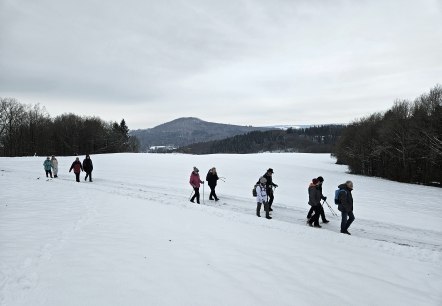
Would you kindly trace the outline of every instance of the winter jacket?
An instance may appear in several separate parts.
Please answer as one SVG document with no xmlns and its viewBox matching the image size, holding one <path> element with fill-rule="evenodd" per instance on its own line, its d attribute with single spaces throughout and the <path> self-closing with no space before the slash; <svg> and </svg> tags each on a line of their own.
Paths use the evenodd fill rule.
<svg viewBox="0 0 442 306">
<path fill-rule="evenodd" d="M 214 187 L 217 185 L 217 181 L 219 178 L 217 174 L 215 172 L 215 174 L 211 171 L 209 171 L 206 177 L 206 180 L 209 186 Z"/>
<path fill-rule="evenodd" d="M 195 188 L 199 188 L 201 183 L 203 183 L 200 179 L 200 178 L 199 174 L 194 171 L 193 171 L 190 176 L 190 180 L 189 183 Z"/>
<path fill-rule="evenodd" d="M 50 171 L 52 167 L 51 161 L 47 159 L 46 159 L 43 164 L 44 168 L 46 171 Z"/>
<path fill-rule="evenodd" d="M 73 162 L 70 168 L 69 172 L 71 172 L 72 168 L 74 171 L 74 173 L 81 173 L 79 172 L 84 170 L 83 169 L 81 162 L 76 160 L 76 161 Z"/>
<path fill-rule="evenodd" d="M 92 172 L 93 168 L 93 164 L 91 159 L 89 158 L 85 158 L 83 161 L 83 168 L 85 172 Z"/>
<path fill-rule="evenodd" d="M 256 196 L 257 203 L 263 203 L 267 201 L 267 194 L 265 185 L 258 184 L 256 187 L 257 198 Z"/>
<path fill-rule="evenodd" d="M 56 159 L 51 159 L 52 168 L 54 168 L 54 170 L 58 170 L 58 160 Z"/>
<path fill-rule="evenodd" d="M 322 192 L 322 184 L 318 184 L 317 187 L 321 194 L 321 199 L 325 201 L 326 200 L 326 196 L 325 198 Z"/>
<path fill-rule="evenodd" d="M 340 204 L 338 205 L 338 209 L 339 211 L 352 212 L 353 210 L 353 200 L 351 190 L 352 192 L 352 190 L 348 188 L 346 184 L 342 184 L 338 186 L 339 189 L 343 189 L 339 192 L 339 200 Z"/>
<path fill-rule="evenodd" d="M 317 186 L 312 183 L 311 183 L 309 187 L 308 188 L 309 200 L 308 204 L 312 206 L 316 206 L 321 205 L 320 203 L 322 194 L 320 190 Z"/>
<path fill-rule="evenodd" d="M 266 184 L 266 188 L 269 190 L 271 190 L 272 186 L 274 187 L 278 187 L 277 186 L 272 180 L 272 176 L 267 174 L 267 172 L 262 176 L 267 180 Z"/>
</svg>

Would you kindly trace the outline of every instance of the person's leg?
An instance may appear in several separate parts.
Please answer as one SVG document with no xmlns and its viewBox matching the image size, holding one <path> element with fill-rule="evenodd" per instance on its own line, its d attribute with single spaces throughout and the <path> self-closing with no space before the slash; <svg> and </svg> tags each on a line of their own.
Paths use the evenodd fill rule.
<svg viewBox="0 0 442 306">
<path fill-rule="evenodd" d="M 260 212 L 262 204 L 263 203 L 259 203 L 258 201 L 257 205 L 256 214 L 258 217 L 262 217 L 260 216 Z"/>
<path fill-rule="evenodd" d="M 311 218 L 314 211 L 314 209 L 315 208 L 311 207 L 307 215 L 307 219 L 310 219 Z"/>
<path fill-rule="evenodd" d="M 322 220 L 323 223 L 327 223 L 330 222 L 326 219 L 325 214 L 325 212 L 323 207 L 321 204 L 320 209 L 320 213 Z"/>
<path fill-rule="evenodd" d="M 214 197 L 214 186 L 209 186 L 211 191 L 209 196 L 209 200 L 214 200 L 213 195 Z"/>
<path fill-rule="evenodd" d="M 190 201 L 193 202 L 194 202 L 194 200 L 196 197 L 197 188 L 194 187 L 193 190 L 194 188 L 194 193 Z"/>
<path fill-rule="evenodd" d="M 264 207 L 266 214 L 266 218 L 268 219 L 272 219 L 272 218 L 269 213 L 270 209 L 270 206 L 268 202 L 264 202 Z"/>
<path fill-rule="evenodd" d="M 79 182 L 80 182 L 80 173 L 75 173 L 76 177 L 76 181 Z"/>
<path fill-rule="evenodd" d="M 268 205 L 269 203 L 268 207 L 269 205 L 269 211 L 273 211 L 272 206 L 272 205 L 274 198 L 273 190 L 270 187 L 268 190 L 267 188 L 268 199 L 269 197 Z"/>
<path fill-rule="evenodd" d="M 49 173 L 49 172 L 50 171 L 46 170 L 45 169 L 46 177 L 48 177 Z"/>
<path fill-rule="evenodd" d="M 217 201 L 219 200 L 219 199 L 216 194 L 215 190 L 216 186 L 214 186 L 213 189 L 213 196 L 216 202 Z"/>
<path fill-rule="evenodd" d="M 341 218 L 342 216 L 341 223 L 341 233 L 345 233 L 347 229 L 346 230 L 347 220 L 348 215 L 346 211 L 341 211 Z"/>
<path fill-rule="evenodd" d="M 308 222 L 311 227 L 313 225 L 319 227 L 319 215 L 320 217 L 319 207 L 317 206 L 312 206 L 314 213 L 311 218 L 310 218 Z"/>
<path fill-rule="evenodd" d="M 195 196 L 198 204 L 200 204 L 200 197 L 199 188 L 195 188 Z"/>
<path fill-rule="evenodd" d="M 89 172 L 89 181 L 92 182 L 92 172 Z"/>
<path fill-rule="evenodd" d="M 314 216 L 312 217 L 314 226 L 319 227 L 320 210 L 321 206 L 320 205 L 316 205 L 315 207 L 314 205 Z"/>
<path fill-rule="evenodd" d="M 352 223 L 355 219 L 353 212 L 348 212 L 348 216 L 349 218 L 346 223 L 346 227 L 345 230 L 348 231 L 348 229 Z"/>
</svg>

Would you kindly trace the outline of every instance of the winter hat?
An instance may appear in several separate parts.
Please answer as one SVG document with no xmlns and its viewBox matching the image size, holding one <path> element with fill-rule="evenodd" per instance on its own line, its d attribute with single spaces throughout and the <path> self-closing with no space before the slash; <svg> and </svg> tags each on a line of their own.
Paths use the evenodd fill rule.
<svg viewBox="0 0 442 306">
<path fill-rule="evenodd" d="M 313 180 L 312 178 L 312 183 L 315 185 L 317 185 L 319 181 L 318 179 L 314 178 Z"/>
<path fill-rule="evenodd" d="M 197 167 L 193 167 L 193 171 L 195 172 L 199 172 L 199 169 Z"/>
<path fill-rule="evenodd" d="M 325 179 L 321 176 L 320 176 L 316 179 L 320 182 L 323 182 L 324 180 Z"/>
<path fill-rule="evenodd" d="M 267 181 L 267 179 L 263 177 L 261 177 L 259 181 L 260 181 L 261 184 L 265 184 Z"/>
<path fill-rule="evenodd" d="M 274 172 L 272 168 L 270 168 L 266 171 L 273 174 Z"/>
<path fill-rule="evenodd" d="M 345 183 L 348 188 L 353 189 L 353 182 L 351 181 L 346 181 L 346 183 Z"/>
</svg>

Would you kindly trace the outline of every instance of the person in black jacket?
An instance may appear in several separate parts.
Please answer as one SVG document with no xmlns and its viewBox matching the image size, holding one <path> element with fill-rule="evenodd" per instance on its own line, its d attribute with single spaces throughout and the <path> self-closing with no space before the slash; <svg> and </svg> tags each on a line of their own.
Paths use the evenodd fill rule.
<svg viewBox="0 0 442 306">
<path fill-rule="evenodd" d="M 352 235 L 348 231 L 348 229 L 352 223 L 355 219 L 353 212 L 353 198 L 352 196 L 353 184 L 350 180 L 345 183 L 338 186 L 340 190 L 339 195 L 339 199 L 338 210 L 341 211 L 342 220 L 341 221 L 341 230 L 340 232 L 345 234 Z"/>
<path fill-rule="evenodd" d="M 325 200 L 324 201 L 328 198 L 322 195 L 322 185 L 324 181 L 324 180 L 322 176 L 317 177 L 318 183 L 316 187 L 320 192 L 321 196 L 321 200 Z M 325 212 L 323 206 L 321 205 L 319 209 L 321 218 L 323 223 L 329 223 L 325 216 Z M 308 221 L 310 219 L 314 211 L 314 207 L 312 206 L 309 211 L 307 217 Z"/>
<path fill-rule="evenodd" d="M 86 181 L 89 176 L 89 181 L 92 182 L 92 176 L 93 164 L 91 159 L 90 158 L 90 157 L 88 153 L 83 161 L 83 168 L 86 173 L 86 175 L 84 179 Z"/>
<path fill-rule="evenodd" d="M 267 195 L 269 199 L 268 203 L 269 209 L 269 211 L 273 211 L 272 206 L 272 205 L 274 198 L 273 187 L 278 187 L 278 185 L 272 182 L 272 176 L 274 172 L 272 168 L 269 168 L 265 174 L 262 176 L 267 180 L 266 185 L 266 189 Z"/>
<path fill-rule="evenodd" d="M 321 205 L 320 203 L 321 197 L 321 193 L 318 187 L 319 182 L 318 179 L 314 178 L 310 184 L 308 188 L 308 191 L 309 199 L 308 203 L 312 208 L 314 212 L 313 216 L 308 220 L 308 225 L 320 228 L 322 227 L 319 224 L 320 209 Z"/>
<path fill-rule="evenodd" d="M 218 201 L 219 199 L 216 194 L 215 191 L 216 186 L 219 179 L 215 166 L 208 171 L 206 178 L 206 180 L 211 190 L 209 198 L 209 200 L 213 200 Z"/>
</svg>

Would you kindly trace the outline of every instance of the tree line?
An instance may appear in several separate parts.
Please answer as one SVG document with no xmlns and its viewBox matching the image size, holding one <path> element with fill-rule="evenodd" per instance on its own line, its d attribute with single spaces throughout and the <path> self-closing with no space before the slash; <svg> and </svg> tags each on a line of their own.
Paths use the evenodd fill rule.
<svg viewBox="0 0 442 306">
<path fill-rule="evenodd" d="M 383 113 L 376 113 L 351 123 L 343 130 L 342 135 L 336 146 L 335 153 L 338 163 L 347 164 L 351 173 L 381 177 L 402 182 L 428 184 L 441 186 L 442 178 L 442 87 L 437 85 L 427 93 L 423 94 L 413 101 L 399 100 L 387 111 Z"/>
<path fill-rule="evenodd" d="M 241 154 L 267 152 L 291 152 L 314 153 L 332 153 L 335 145 L 344 126 L 342 125 L 325 125 L 323 126 L 316 126 L 307 128 L 297 129 L 290 128 L 286 130 L 254 131 L 246 134 L 234 136 L 226 139 L 199 143 L 194 144 L 177 149 L 176 151 L 181 153 L 200 154 L 231 153 Z"/>
<path fill-rule="evenodd" d="M 129 130 L 124 119 L 120 123 L 114 122 L 106 122 L 98 117 L 86 117 L 73 114 L 64 114 L 51 118 L 44 107 L 38 104 L 32 105 L 20 103 L 16 98 L 0 98 L 0 156 L 60 155 L 91 154 L 125 152 L 138 152 L 138 142 L 136 138 L 129 136 Z"/>
</svg>

